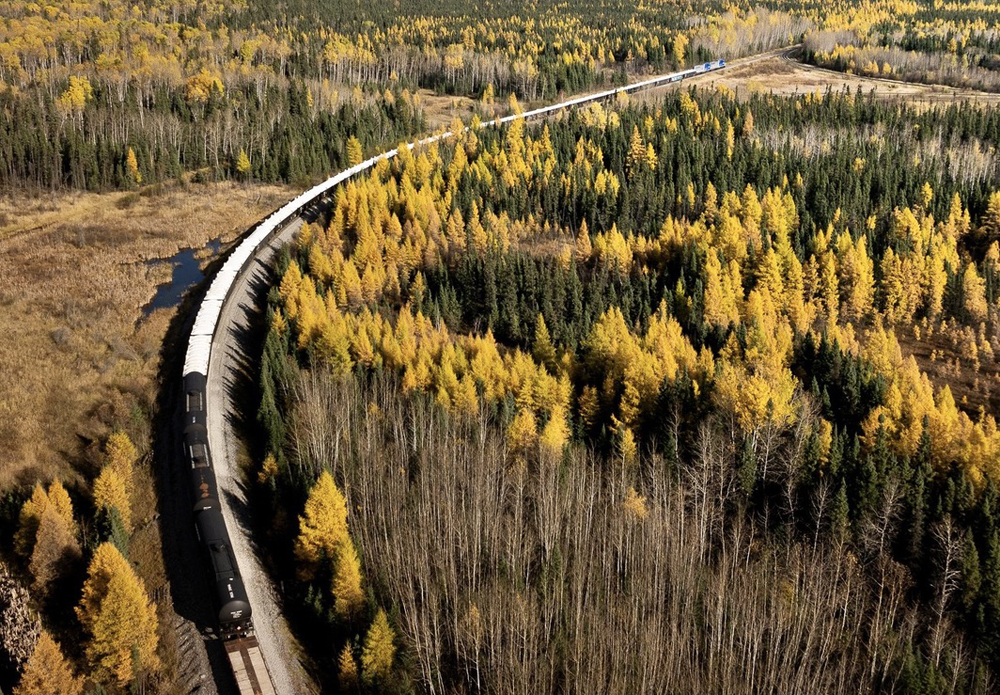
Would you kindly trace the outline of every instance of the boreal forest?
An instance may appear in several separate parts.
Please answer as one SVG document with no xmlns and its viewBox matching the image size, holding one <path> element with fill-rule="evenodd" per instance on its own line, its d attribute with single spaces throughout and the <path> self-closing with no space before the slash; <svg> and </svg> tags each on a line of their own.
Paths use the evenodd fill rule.
<svg viewBox="0 0 1000 695">
<path fill-rule="evenodd" d="M 1000 535 L 995 521 L 998 477 L 996 292 L 1000 259 L 1000 202 L 995 164 L 957 165 L 991 143 L 1000 123 L 993 112 L 958 107 L 919 114 L 852 93 L 737 101 L 726 92 L 700 91 L 611 108 L 597 105 L 545 122 L 469 131 L 449 144 L 409 152 L 339 190 L 327 223 L 306 226 L 281 262 L 280 281 L 269 294 L 259 416 L 268 436 L 258 484 L 272 514 L 304 508 L 271 529 L 300 604 L 302 626 L 322 644 L 349 636 L 377 606 L 394 609 L 409 657 L 379 676 L 386 688 L 553 691 L 716 692 L 773 689 L 783 692 L 985 691 L 1000 657 L 994 629 L 1000 613 Z M 345 600 L 341 575 L 357 555 L 362 547 L 368 599 Z M 325 645 L 322 658 L 334 674 L 341 654 Z"/>
<path fill-rule="evenodd" d="M 43 3 L 10 0 L 0 10 L 0 334 L 0 378 L 0 407 L 0 689 L 17 693 L 223 693 L 219 644 L 195 550 L 186 473 L 171 435 L 187 334 L 214 273 L 246 229 L 304 189 L 392 147 L 399 153 L 337 186 L 275 255 L 242 356 L 231 457 L 245 504 L 228 533 L 250 537 L 263 583 L 280 609 L 307 692 L 990 693 L 1000 688 L 1000 43 L 1000 5 L 924 0 L 644 0 L 457 0 L 381 3 L 158 0 Z M 724 58 L 719 73 L 501 125 L 499 117 Z M 188 249 L 199 273 L 183 298 L 158 313 L 147 306 L 161 254 Z M 405 143 L 448 130 L 453 136 L 409 149 Z"/>
</svg>

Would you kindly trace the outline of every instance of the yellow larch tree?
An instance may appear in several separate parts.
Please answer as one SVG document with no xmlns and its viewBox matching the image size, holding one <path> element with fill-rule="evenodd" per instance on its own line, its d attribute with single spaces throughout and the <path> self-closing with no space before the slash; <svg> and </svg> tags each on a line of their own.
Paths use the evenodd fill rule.
<svg viewBox="0 0 1000 695">
<path fill-rule="evenodd" d="M 336 567 L 332 583 L 332 587 L 335 603 L 334 607 L 339 619 L 346 621 L 353 621 L 360 613 L 364 606 L 365 597 L 361 585 L 361 574 L 360 561 L 351 537 L 346 537 L 339 545 Z"/>
<path fill-rule="evenodd" d="M 112 508 L 117 511 L 125 529 L 131 533 L 132 527 L 132 507 L 126 482 L 118 468 L 109 465 L 104 468 L 94 484 L 94 500 L 96 508 L 109 512 Z"/>
<path fill-rule="evenodd" d="M 535 443 L 537 439 L 537 421 L 535 415 L 530 408 L 520 408 L 515 416 L 508 429 L 507 438 L 509 446 L 515 451 L 524 452 L 530 449 Z"/>
<path fill-rule="evenodd" d="M 688 43 L 688 37 L 683 33 L 678 32 L 675 36 L 673 41 L 672 48 L 673 55 L 675 62 L 678 67 L 682 67 L 685 63 L 685 56 Z"/>
<path fill-rule="evenodd" d="M 80 550 L 74 534 L 73 526 L 68 524 L 55 505 L 51 501 L 50 494 L 50 502 L 44 511 L 40 520 L 29 567 L 33 580 L 33 587 L 38 595 L 45 595 L 66 564 L 79 557 Z"/>
<path fill-rule="evenodd" d="M 18 684 L 14 690 L 15 695 L 76 695 L 82 691 L 83 681 L 74 675 L 69 662 L 64 656 L 59 646 L 52 638 L 47 631 L 43 630 L 26 664 Z"/>
<path fill-rule="evenodd" d="M 330 562 L 336 558 L 338 546 L 348 538 L 347 525 L 348 510 L 345 499 L 328 471 L 323 471 L 310 492 L 306 502 L 304 512 L 299 518 L 299 534 L 296 540 L 294 552 L 300 564 L 299 571 L 304 578 L 311 579 L 322 562 Z"/>
<path fill-rule="evenodd" d="M 347 142 L 347 157 L 349 166 L 353 167 L 359 164 L 363 161 L 363 153 L 362 146 L 358 138 L 352 135 Z"/>
<path fill-rule="evenodd" d="M 144 672 L 155 672 L 161 666 L 156 652 L 158 644 L 156 607 L 149 599 L 142 581 L 114 545 L 106 542 L 99 545 L 90 564 L 81 600 L 76 613 L 83 626 L 87 639 L 85 653 L 95 679 L 102 683 L 124 685 Z"/>
<path fill-rule="evenodd" d="M 126 432 L 116 431 L 109 436 L 105 444 L 105 465 L 117 468 L 130 484 L 133 467 L 138 457 L 137 449 Z"/>
<path fill-rule="evenodd" d="M 76 534 L 76 526 L 73 515 L 72 503 L 67 492 L 59 480 L 55 479 L 49 485 L 47 491 L 40 483 L 36 483 L 31 496 L 23 505 L 19 514 L 19 525 L 14 537 L 15 550 L 24 557 L 30 557 L 33 551 L 42 518 L 46 511 L 51 507 L 61 523 L 72 536 Z"/>
<path fill-rule="evenodd" d="M 540 452 L 543 459 L 550 462 L 558 461 L 562 454 L 563 449 L 569 437 L 569 430 L 564 412 L 558 410 L 553 412 L 543 429 L 539 437 Z"/>
<path fill-rule="evenodd" d="M 984 279 L 980 276 L 973 263 L 969 263 L 964 270 L 962 277 L 962 288 L 963 306 L 970 320 L 978 323 L 986 319 L 988 312 L 985 290 L 986 288 Z"/>
<path fill-rule="evenodd" d="M 575 255 L 578 263 L 585 263 L 590 259 L 592 252 L 592 242 L 585 219 L 581 224 L 580 228 L 576 237 L 575 246 Z"/>
<path fill-rule="evenodd" d="M 238 156 L 236 164 L 236 170 L 239 175 L 244 178 L 249 174 L 251 167 L 251 163 L 245 150 L 241 149 Z"/>
<path fill-rule="evenodd" d="M 138 165 L 137 159 L 133 150 L 130 146 L 127 151 L 126 162 L 126 171 L 131 181 L 135 184 L 140 184 L 142 181 L 142 175 Z"/>
<path fill-rule="evenodd" d="M 385 610 L 379 609 L 374 620 L 365 637 L 361 659 L 362 675 L 366 682 L 371 682 L 388 676 L 392 667 L 396 649 L 394 642 L 394 632 L 389 624 Z"/>
<path fill-rule="evenodd" d="M 31 496 L 22 506 L 19 516 L 19 526 L 14 538 L 15 548 L 19 554 L 28 558 L 32 553 L 41 517 L 48 505 L 49 501 L 48 495 L 40 483 L 36 483 Z"/>
<path fill-rule="evenodd" d="M 350 644 L 346 644 L 340 654 L 338 661 L 338 682 L 342 692 L 352 692 L 356 690 L 358 686 L 358 677 L 357 664 Z"/>
</svg>

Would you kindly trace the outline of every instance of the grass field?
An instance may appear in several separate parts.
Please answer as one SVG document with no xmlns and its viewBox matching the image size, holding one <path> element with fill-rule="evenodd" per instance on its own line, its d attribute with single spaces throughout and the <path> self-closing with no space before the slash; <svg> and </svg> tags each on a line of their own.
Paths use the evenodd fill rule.
<svg viewBox="0 0 1000 695">
<path fill-rule="evenodd" d="M 167 257 L 186 247 L 201 247 L 217 236 L 229 242 L 291 193 L 278 186 L 241 187 L 229 184 L 166 187 L 151 195 L 70 193 L 0 200 L 0 324 L 0 379 L 5 386 L 0 394 L 0 490 L 59 475 L 71 485 L 90 469 L 99 439 L 113 422 L 135 427 L 154 398 L 160 349 L 171 311 L 161 310 L 143 321 L 141 309 L 172 273 L 169 264 L 147 264 L 146 260 Z"/>
<path fill-rule="evenodd" d="M 734 90 L 738 96 L 750 93 L 771 93 L 784 96 L 801 95 L 806 93 L 825 92 L 828 88 L 838 92 L 846 88 L 853 91 L 860 87 L 864 94 L 874 90 L 877 97 L 889 100 L 904 100 L 919 106 L 967 101 L 987 105 L 1000 105 L 1000 94 L 941 86 L 910 83 L 846 74 L 807 65 L 790 58 L 786 50 L 769 53 L 764 56 L 736 61 L 723 71 L 709 74 L 684 81 L 683 86 L 718 85 Z M 667 89 L 678 89 L 677 84 L 644 92 L 639 98 L 654 98 Z"/>
</svg>

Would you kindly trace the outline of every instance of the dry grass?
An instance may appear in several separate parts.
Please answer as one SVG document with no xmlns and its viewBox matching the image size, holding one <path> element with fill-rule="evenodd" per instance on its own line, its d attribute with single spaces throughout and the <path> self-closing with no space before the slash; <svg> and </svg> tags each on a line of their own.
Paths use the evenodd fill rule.
<svg viewBox="0 0 1000 695">
<path fill-rule="evenodd" d="M 216 236 L 229 241 L 292 193 L 278 186 L 238 187 L 230 183 L 168 188 L 157 195 L 71 193 L 0 201 L 0 260 L 0 384 L 0 489 L 58 476 L 73 484 L 86 469 L 87 453 L 106 430 L 108 422 L 123 418 L 135 420 L 135 410 L 153 402 L 160 348 L 172 311 L 159 311 L 141 322 L 141 308 L 153 295 L 157 285 L 170 279 L 171 267 L 166 264 L 147 265 L 149 259 L 168 257 L 185 247 L 200 247 Z"/>
<path fill-rule="evenodd" d="M 455 116 L 467 123 L 472 119 L 475 102 L 469 97 L 438 94 L 428 89 L 422 89 L 418 91 L 419 103 L 423 107 L 427 130 L 432 132 L 442 127 L 448 128 Z"/>
<path fill-rule="evenodd" d="M 681 83 L 685 89 L 693 85 L 721 85 L 733 90 L 739 96 L 755 93 L 770 93 L 787 96 L 818 92 L 824 93 L 828 88 L 838 92 L 846 88 L 853 92 L 859 87 L 866 94 L 873 90 L 878 98 L 889 100 L 904 100 L 918 106 L 926 106 L 966 101 L 986 105 L 1000 104 L 1000 94 L 941 86 L 899 82 L 846 74 L 805 65 L 789 58 L 781 51 L 754 58 L 735 61 L 725 70 L 694 78 Z M 679 89 L 677 84 L 645 92 L 636 98 L 645 99 L 655 98 L 665 90 Z"/>
</svg>

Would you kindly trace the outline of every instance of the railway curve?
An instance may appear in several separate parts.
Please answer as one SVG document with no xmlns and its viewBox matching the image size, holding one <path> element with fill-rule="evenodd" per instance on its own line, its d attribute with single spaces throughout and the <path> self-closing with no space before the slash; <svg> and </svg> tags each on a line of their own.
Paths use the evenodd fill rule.
<svg viewBox="0 0 1000 695">
<path fill-rule="evenodd" d="M 229 534 L 232 564 L 237 578 L 241 577 L 252 612 L 254 649 L 260 646 L 253 659 L 246 657 L 247 669 L 261 671 L 246 679 L 237 674 L 242 694 L 243 683 L 269 681 L 275 693 L 310 693 L 316 688 L 301 666 L 296 645 L 281 611 L 281 597 L 258 557 L 248 516 L 247 489 L 240 472 L 237 426 L 243 410 L 235 387 L 250 371 L 254 356 L 246 354 L 246 337 L 256 316 L 259 292 L 269 286 L 271 264 L 280 247 L 294 238 L 302 223 L 304 213 L 316 209 L 338 185 L 399 153 L 394 148 L 341 172 L 294 198 L 262 221 L 237 244 L 215 276 L 199 307 L 189 338 L 183 372 L 185 384 L 198 383 L 200 405 L 217 488 L 218 506 Z M 633 92 L 666 85 L 727 67 L 722 60 L 698 65 L 691 69 L 657 76 L 620 87 L 584 95 L 533 110 L 483 123 L 480 128 L 501 125 L 517 118 L 532 119 L 548 116 L 563 110 Z M 451 137 L 449 131 L 406 145 L 410 149 Z M 258 686 L 245 692 L 262 692 Z M 189 387 L 186 402 L 192 402 Z M 754 55 L 740 61 L 760 58 Z"/>
</svg>

